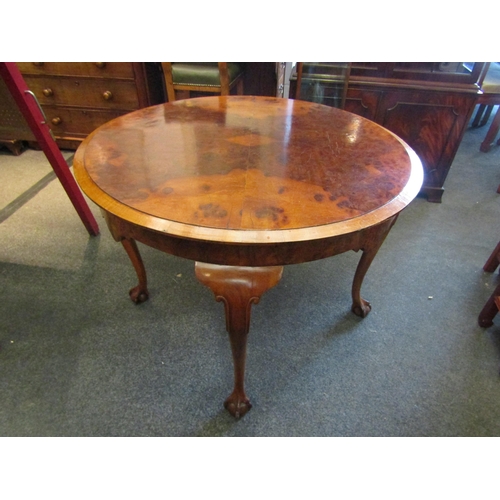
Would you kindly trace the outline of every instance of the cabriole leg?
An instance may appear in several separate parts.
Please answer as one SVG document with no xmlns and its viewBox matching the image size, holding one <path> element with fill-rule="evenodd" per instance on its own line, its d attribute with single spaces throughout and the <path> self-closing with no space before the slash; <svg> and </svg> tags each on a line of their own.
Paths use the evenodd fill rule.
<svg viewBox="0 0 500 500">
<path fill-rule="evenodd" d="M 137 286 L 130 289 L 129 294 L 132 301 L 137 304 L 144 302 L 149 298 L 149 293 L 147 287 L 147 278 L 145 269 L 136 241 L 133 239 L 122 239 L 121 242 L 127 253 L 135 269 L 139 282 Z"/>
<path fill-rule="evenodd" d="M 369 302 L 365 300 L 361 297 L 361 287 L 365 276 L 372 262 L 390 230 L 397 218 L 397 215 L 378 226 L 372 228 L 367 235 L 366 242 L 363 248 L 363 253 L 357 267 L 354 278 L 352 288 L 352 299 L 353 303 L 351 309 L 354 314 L 363 318 L 367 316 L 371 310 L 371 306 Z"/>
<path fill-rule="evenodd" d="M 226 326 L 229 336 L 233 359 L 234 371 L 234 389 L 223 405 L 234 417 L 239 418 L 248 412 L 252 406 L 244 390 L 244 382 L 247 340 L 249 329 L 251 308 L 252 304 L 258 303 L 262 294 L 277 284 L 282 276 L 283 267 L 255 267 L 221 266 L 196 262 L 195 271 L 197 279 L 213 291 L 216 299 L 224 303 L 226 316 Z"/>
</svg>

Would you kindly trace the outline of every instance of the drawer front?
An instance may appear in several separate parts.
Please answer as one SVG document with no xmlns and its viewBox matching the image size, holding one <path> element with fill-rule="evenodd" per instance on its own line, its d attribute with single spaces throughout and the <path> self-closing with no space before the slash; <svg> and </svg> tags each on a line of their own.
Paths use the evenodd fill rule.
<svg viewBox="0 0 500 500">
<path fill-rule="evenodd" d="M 46 106 L 44 109 L 48 124 L 56 137 L 64 137 L 68 136 L 75 137 L 84 138 L 98 127 L 111 120 L 124 114 L 124 112 L 116 111 L 92 110 L 58 107 Z"/>
<path fill-rule="evenodd" d="M 70 62 L 66 63 L 55 63 L 51 62 L 45 63 L 18 62 L 17 65 L 23 75 L 35 74 L 38 75 L 85 76 L 115 78 L 123 78 L 134 79 L 134 73 L 133 66 L 130 62 L 90 63 L 85 62 L 77 63 Z"/>
<path fill-rule="evenodd" d="M 29 89 L 33 91 L 42 105 L 57 105 L 87 107 L 109 109 L 120 109 L 133 110 L 139 108 L 139 100 L 135 83 L 131 81 L 77 78 L 24 76 Z"/>
</svg>

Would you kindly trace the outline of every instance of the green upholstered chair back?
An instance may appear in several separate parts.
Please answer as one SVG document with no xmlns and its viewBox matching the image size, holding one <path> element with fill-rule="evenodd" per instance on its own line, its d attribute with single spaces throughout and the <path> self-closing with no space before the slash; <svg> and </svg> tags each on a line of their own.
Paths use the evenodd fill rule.
<svg viewBox="0 0 500 500">
<path fill-rule="evenodd" d="M 237 94 L 243 94 L 243 66 L 239 63 L 229 62 L 188 62 L 162 63 L 168 99 L 168 101 L 174 101 L 179 97 L 178 93 L 182 92 L 183 97 L 190 96 L 187 93 L 194 91 L 201 92 L 220 93 L 222 95 L 228 95 L 233 87 L 237 86 Z"/>
</svg>

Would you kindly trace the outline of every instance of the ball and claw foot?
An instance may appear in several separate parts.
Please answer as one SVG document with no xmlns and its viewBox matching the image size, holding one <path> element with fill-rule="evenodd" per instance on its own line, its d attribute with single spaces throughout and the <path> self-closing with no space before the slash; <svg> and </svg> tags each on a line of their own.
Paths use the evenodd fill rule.
<svg viewBox="0 0 500 500">
<path fill-rule="evenodd" d="M 252 406 L 248 398 L 241 399 L 237 396 L 231 395 L 226 400 L 224 404 L 225 409 L 234 417 L 238 419 L 244 416 L 252 407 Z"/>
<path fill-rule="evenodd" d="M 362 318 L 364 318 L 368 315 L 371 310 L 371 306 L 369 302 L 364 300 L 365 299 L 361 299 L 361 304 L 353 304 L 351 310 L 354 314 Z"/>
<path fill-rule="evenodd" d="M 134 303 L 139 304 L 144 302 L 149 299 L 149 295 L 148 291 L 139 286 L 137 286 L 131 289 L 130 288 L 129 294 L 131 299 Z"/>
</svg>

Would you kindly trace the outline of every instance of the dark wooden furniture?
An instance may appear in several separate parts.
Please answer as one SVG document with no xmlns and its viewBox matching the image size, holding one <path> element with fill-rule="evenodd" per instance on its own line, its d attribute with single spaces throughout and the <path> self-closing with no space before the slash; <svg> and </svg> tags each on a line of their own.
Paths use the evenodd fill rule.
<svg viewBox="0 0 500 500">
<path fill-rule="evenodd" d="M 481 311 L 478 318 L 478 322 L 481 327 L 488 327 L 493 325 L 493 320 L 500 308 L 500 283 L 495 289 Z M 487 260 L 483 267 L 483 271 L 493 273 L 497 269 L 500 264 L 500 242 L 499 242 Z"/>
<path fill-rule="evenodd" d="M 500 63 L 493 62 L 487 64 L 485 76 L 481 86 L 482 93 L 479 96 L 477 102 L 479 104 L 477 113 L 472 124 L 473 127 L 482 126 L 487 123 L 495 106 L 500 105 Z M 497 137 L 500 126 L 500 106 L 495 115 L 483 141 L 480 146 L 480 151 L 485 152 L 489 152 Z M 500 138 L 496 144 L 500 145 Z"/>
<path fill-rule="evenodd" d="M 494 143 L 500 129 L 500 106 L 496 112 L 485 137 L 483 141 L 480 146 L 480 151 L 485 152 L 490 152 L 491 147 Z M 495 144 L 500 145 L 500 137 Z M 500 187 L 497 192 L 500 192 Z"/>
<path fill-rule="evenodd" d="M 3 78 L 0 78 L 0 146 L 6 147 L 13 155 L 20 155 L 23 151 L 27 142 L 36 140 L 32 131 L 22 114 L 17 103 Z M 13 66 L 4 66 L 5 70 Z M 11 63 L 0 63 L 10 65 Z M 17 67 L 13 68 L 18 72 Z"/>
<path fill-rule="evenodd" d="M 46 115 L 48 123 L 60 148 L 75 149 L 87 135 L 101 125 L 114 118 L 138 109 L 165 101 L 160 63 L 140 63 L 122 62 L 94 63 L 90 62 L 72 63 L 47 62 L 43 63 L 19 62 L 17 65 L 30 90 L 34 92 Z"/>
<path fill-rule="evenodd" d="M 421 158 L 425 172 L 422 192 L 431 202 L 440 202 L 444 191 L 444 183 L 469 121 L 478 97 L 484 63 L 408 63 L 384 62 L 357 63 L 353 61 L 351 65 L 345 109 L 374 121 L 395 133 L 409 144 Z M 291 81 L 291 96 L 296 94 Z"/>
<path fill-rule="evenodd" d="M 167 101 L 166 86 L 161 63 L 41 63 L 21 62 L 17 64 L 29 86 L 38 98 L 47 117 L 49 125 L 60 148 L 75 149 L 88 134 L 111 119 L 137 109 Z M 243 67 L 243 86 L 245 94 L 250 95 L 276 96 L 276 62 L 244 62 Z M 31 134 L 21 133 L 18 127 L 0 122 L 0 145 L 6 146 L 15 154 L 19 154 L 26 143 L 37 147 Z M 4 103 L 0 97 L 0 101 L 5 108 Z"/>
<path fill-rule="evenodd" d="M 136 245 L 137 241 L 171 254 L 196 261 L 195 272 L 200 281 L 212 289 L 217 300 L 224 303 L 234 364 L 235 386 L 224 405 L 232 415 L 241 416 L 252 407 L 244 391 L 245 352 L 252 304 L 257 303 L 264 292 L 279 282 L 283 266 L 325 258 L 350 250 L 363 251 L 352 284 L 352 311 L 363 318 L 370 312 L 370 304 L 359 295 L 363 278 L 398 215 L 419 192 L 423 175 L 421 163 L 414 151 L 392 133 L 372 122 L 335 108 L 303 101 L 267 97 L 223 96 L 188 99 L 149 108 L 119 118 L 99 128 L 84 141 L 75 155 L 74 166 L 76 178 L 85 193 L 101 207 L 112 236 L 122 243 L 134 266 L 140 283 L 129 291 L 133 302 L 142 302 L 148 298 L 146 271 Z"/>
<path fill-rule="evenodd" d="M 189 98 L 191 92 L 215 93 L 222 95 L 229 95 L 231 90 L 235 87 L 238 95 L 243 95 L 243 69 L 241 65 L 237 63 L 220 62 L 216 63 L 202 63 L 198 62 L 190 63 L 183 63 L 161 62 L 164 76 L 168 101 L 172 102 L 178 99 Z"/>
<path fill-rule="evenodd" d="M 243 77 L 244 85 L 244 95 L 267 96 L 277 97 L 278 84 L 277 79 L 277 63 L 271 62 L 244 62 L 244 73 Z"/>
<path fill-rule="evenodd" d="M 11 122 L 14 127 L 29 138 L 26 128 L 31 132 L 31 136 L 39 142 L 47 158 L 89 234 L 94 236 L 99 234 L 98 224 L 88 206 L 51 134 L 42 110 L 24 81 L 20 72 L 14 63 L 0 63 L 0 86 L 9 92 L 12 98 L 10 102 L 12 116 Z"/>
</svg>

